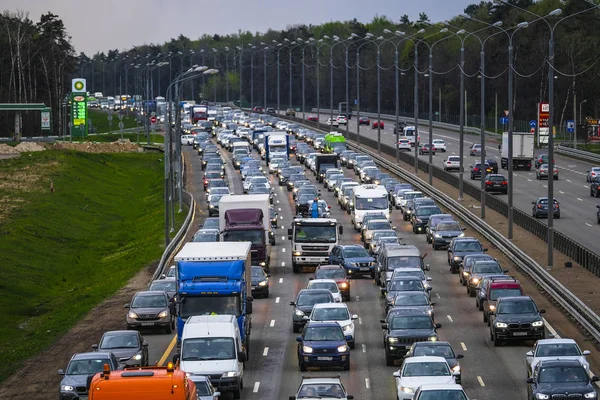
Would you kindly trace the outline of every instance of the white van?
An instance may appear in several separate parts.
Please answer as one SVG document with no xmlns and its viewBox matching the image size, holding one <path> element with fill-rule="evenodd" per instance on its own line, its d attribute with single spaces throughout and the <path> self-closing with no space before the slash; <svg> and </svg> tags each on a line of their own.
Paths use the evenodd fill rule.
<svg viewBox="0 0 600 400">
<path fill-rule="evenodd" d="M 236 317 L 232 315 L 203 315 L 189 317 L 184 326 L 182 336 L 181 352 L 179 355 L 180 369 L 191 375 L 201 375 L 210 376 L 211 383 L 221 392 L 233 392 L 234 398 L 239 400 L 243 384 L 244 363 L 247 359 L 246 350 L 243 346 Z"/>
<path fill-rule="evenodd" d="M 364 215 L 370 212 L 380 212 L 384 213 L 387 219 L 390 220 L 390 207 L 388 197 L 388 192 L 385 187 L 380 185 L 368 184 L 355 187 L 353 191 L 353 206 L 351 214 L 351 220 L 354 226 L 355 230 L 359 231 L 361 228 Z"/>
</svg>

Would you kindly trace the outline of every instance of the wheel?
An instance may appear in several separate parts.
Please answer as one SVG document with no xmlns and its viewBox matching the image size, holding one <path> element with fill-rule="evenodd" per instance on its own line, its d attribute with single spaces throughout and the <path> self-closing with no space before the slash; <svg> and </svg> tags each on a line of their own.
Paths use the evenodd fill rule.
<svg viewBox="0 0 600 400">
<path fill-rule="evenodd" d="M 557 180 L 559 179 L 557 175 L 555 178 L 554 176 L 554 180 L 558 181 Z"/>
<path fill-rule="evenodd" d="M 431 244 L 432 242 L 430 239 L 429 235 L 426 235 L 426 240 L 428 244 Z"/>
<path fill-rule="evenodd" d="M 348 358 L 348 361 L 344 364 L 343 369 L 344 370 L 349 371 L 350 369 L 350 362 Z"/>
<path fill-rule="evenodd" d="M 173 322 L 171 323 L 165 328 L 165 332 L 168 334 L 171 334 L 173 330 Z"/>
<path fill-rule="evenodd" d="M 494 347 L 498 347 L 500 346 L 500 342 L 498 338 L 497 337 L 493 337 L 493 339 Z"/>
<path fill-rule="evenodd" d="M 386 365 L 389 366 L 394 366 L 394 359 L 391 357 L 387 355 L 387 352 L 386 354 Z"/>
<path fill-rule="evenodd" d="M 483 303 L 481 302 L 479 302 L 477 306 L 479 311 L 483 311 Z"/>
<path fill-rule="evenodd" d="M 435 156 L 436 152 L 433 152 L 432 155 Z"/>
<path fill-rule="evenodd" d="M 240 399 L 241 397 L 241 389 L 239 388 L 237 389 L 232 392 L 233 394 L 233 398 L 236 399 Z"/>
<path fill-rule="evenodd" d="M 555 216 L 556 219 L 560 219 L 560 214 L 559 214 Z"/>
<path fill-rule="evenodd" d="M 307 370 L 307 368 L 300 360 L 299 363 L 299 368 L 301 372 L 303 372 Z"/>
<path fill-rule="evenodd" d="M 438 250 L 439 246 L 434 243 L 432 244 L 433 250 Z"/>
<path fill-rule="evenodd" d="M 300 330 L 297 326 L 293 325 L 293 333 L 299 333 L 300 331 Z"/>
<path fill-rule="evenodd" d="M 483 322 L 486 323 L 487 323 L 488 319 L 486 314 L 485 312 L 481 314 L 483 314 Z"/>
<path fill-rule="evenodd" d="M 353 341 L 349 343 L 350 350 L 351 349 L 355 349 L 355 342 Z"/>
<path fill-rule="evenodd" d="M 293 273 L 298 273 L 300 272 L 300 268 L 296 265 L 298 264 L 292 263 Z"/>
</svg>

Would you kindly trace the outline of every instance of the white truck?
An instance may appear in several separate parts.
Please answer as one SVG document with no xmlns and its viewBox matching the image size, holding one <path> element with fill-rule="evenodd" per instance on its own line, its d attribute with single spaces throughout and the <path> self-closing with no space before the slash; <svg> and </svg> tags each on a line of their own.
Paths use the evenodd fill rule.
<svg viewBox="0 0 600 400">
<path fill-rule="evenodd" d="M 520 169 L 529 171 L 532 167 L 532 163 L 534 156 L 534 134 L 527 132 L 513 132 L 512 138 L 513 140 L 513 152 L 512 156 L 513 162 L 513 170 L 517 170 Z M 508 161 L 509 159 L 508 154 L 509 150 L 508 141 L 509 136 L 507 131 L 503 133 L 501 148 L 501 169 L 508 169 Z"/>
<path fill-rule="evenodd" d="M 415 126 L 407 126 L 403 128 L 403 132 L 401 136 L 399 136 L 399 140 L 402 139 L 407 139 L 412 147 L 415 147 L 415 142 L 418 147 L 420 143 L 420 135 L 416 134 L 416 131 Z"/>
<path fill-rule="evenodd" d="M 222 242 L 233 242 L 248 241 L 252 243 L 251 249 L 252 261 L 253 265 L 259 265 L 268 270 L 270 261 L 271 246 L 275 244 L 275 236 L 271 229 L 270 208 L 269 194 L 255 194 L 253 195 L 241 195 L 223 196 L 219 202 L 219 228 Z"/>
<path fill-rule="evenodd" d="M 306 266 L 315 266 L 327 264 L 331 252 L 338 243 L 343 232 L 343 226 L 338 223 L 336 219 L 328 218 L 296 218 L 292 223 L 291 228 L 288 229 L 288 238 L 291 242 L 292 260 L 293 273 L 299 273 Z"/>
<path fill-rule="evenodd" d="M 354 226 L 355 230 L 359 231 L 362 227 L 362 222 L 365 214 L 371 212 L 380 212 L 384 214 L 388 220 L 390 220 L 391 208 L 389 200 L 389 195 L 387 190 L 384 186 L 372 184 L 367 184 L 354 188 L 353 193 L 353 205 L 351 213 L 351 220 Z"/>
<path fill-rule="evenodd" d="M 273 158 L 280 158 L 289 159 L 289 138 L 287 132 L 283 131 L 274 131 L 265 133 L 264 140 L 265 145 L 261 153 L 262 158 L 269 162 Z"/>
</svg>

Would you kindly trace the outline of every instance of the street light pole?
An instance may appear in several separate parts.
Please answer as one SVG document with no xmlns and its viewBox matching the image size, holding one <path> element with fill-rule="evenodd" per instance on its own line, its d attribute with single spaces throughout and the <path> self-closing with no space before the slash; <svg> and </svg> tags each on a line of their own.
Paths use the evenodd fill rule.
<svg viewBox="0 0 600 400">
<path fill-rule="evenodd" d="M 380 53 L 380 43 L 377 46 L 377 59 L 376 63 L 377 73 L 377 115 L 378 137 L 377 146 L 378 154 L 381 154 L 381 94 L 380 96 L 381 90 L 380 85 L 381 81 L 380 74 L 381 76 Z"/>
<path fill-rule="evenodd" d="M 263 107 L 266 111 L 267 105 L 267 55 L 268 47 L 264 46 L 263 61 L 263 97 L 264 107 Z"/>
</svg>

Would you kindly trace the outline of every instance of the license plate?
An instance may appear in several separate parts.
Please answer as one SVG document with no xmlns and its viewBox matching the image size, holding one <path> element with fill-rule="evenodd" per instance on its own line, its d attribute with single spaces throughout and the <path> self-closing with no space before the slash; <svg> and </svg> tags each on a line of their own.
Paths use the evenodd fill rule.
<svg viewBox="0 0 600 400">
<path fill-rule="evenodd" d="M 255 290 L 256 288 L 256 286 L 252 286 L 251 289 L 251 290 Z"/>
<path fill-rule="evenodd" d="M 515 332 L 514 331 L 513 336 L 526 336 L 527 334 L 527 332 Z"/>
<path fill-rule="evenodd" d="M 141 323 L 141 326 L 153 326 L 154 324 L 154 322 L 145 322 Z"/>
<path fill-rule="evenodd" d="M 369 271 L 369 267 L 360 267 L 360 271 Z"/>
<path fill-rule="evenodd" d="M 317 357 L 317 360 L 320 361 L 332 361 L 333 359 L 333 357 Z"/>
</svg>

